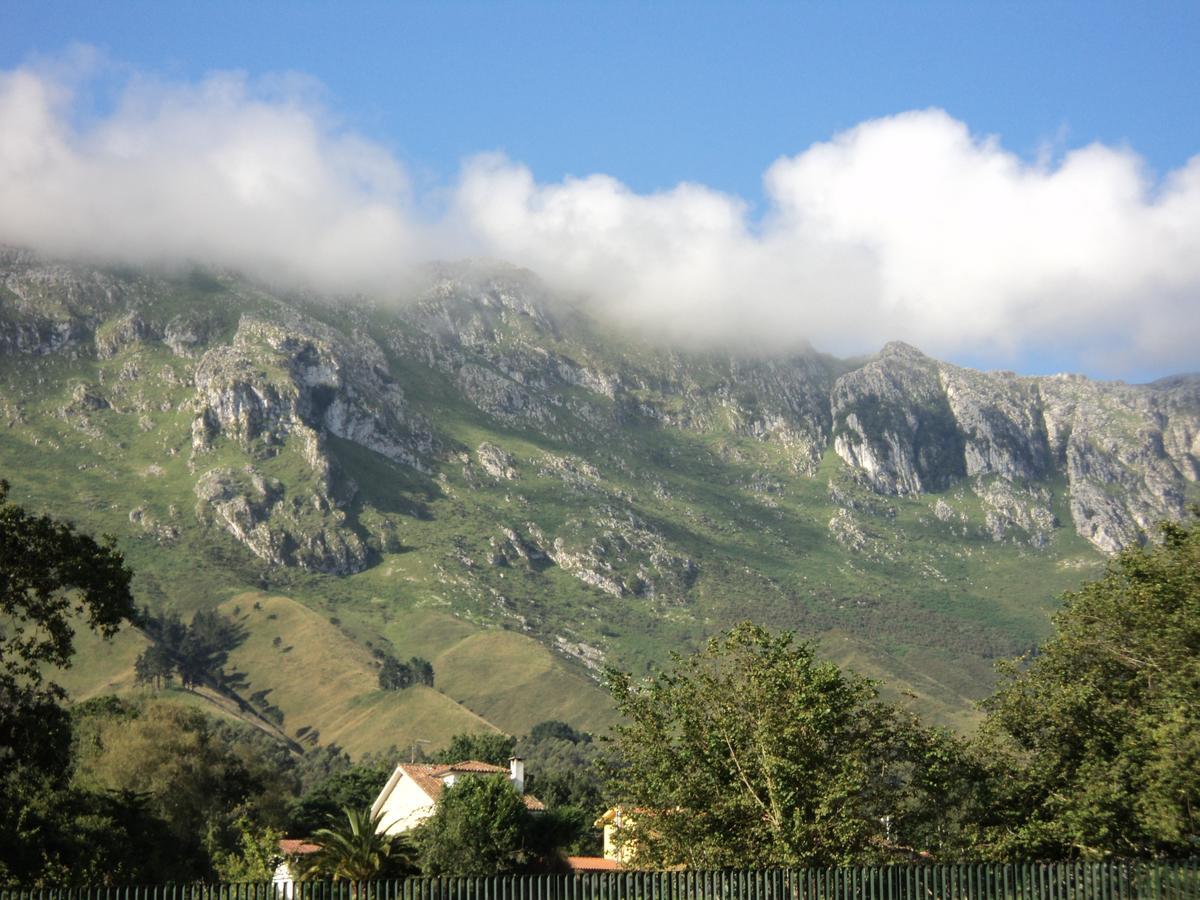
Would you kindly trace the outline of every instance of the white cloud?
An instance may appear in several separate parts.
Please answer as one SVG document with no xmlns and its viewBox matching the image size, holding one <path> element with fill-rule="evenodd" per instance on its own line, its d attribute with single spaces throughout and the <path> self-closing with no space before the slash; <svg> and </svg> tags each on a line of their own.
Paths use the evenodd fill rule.
<svg viewBox="0 0 1200 900">
<path fill-rule="evenodd" d="M 638 327 L 677 338 L 786 347 L 803 341 L 839 353 L 870 351 L 889 339 L 904 338 L 937 355 L 984 358 L 1000 364 L 1038 347 L 1078 360 L 1103 351 L 1091 367 L 1111 375 L 1128 368 L 1196 368 L 1200 333 L 1200 155 L 1157 183 L 1147 176 L 1142 160 L 1129 149 L 1093 145 L 1069 152 L 1059 160 L 1024 161 L 940 110 L 915 111 L 869 121 L 771 165 L 763 177 L 768 211 L 755 219 L 741 199 L 695 183 L 644 196 L 604 174 L 540 185 L 525 166 L 493 154 L 466 161 L 447 210 L 434 221 L 419 218 L 403 164 L 377 144 L 337 128 L 302 78 L 257 82 L 225 73 L 182 87 L 130 78 L 114 110 L 86 127 L 77 126 L 68 81 L 35 69 L 20 69 L 0 75 L 0 240 L 63 253 L 84 253 L 138 261 L 199 259 L 267 274 L 311 278 L 321 287 L 366 288 L 390 283 L 411 261 L 474 252 L 530 266 L 559 288 L 584 295 L 600 310 Z"/>
<path fill-rule="evenodd" d="M 0 75 L 0 238 L 50 251 L 147 261 L 203 260 L 259 272 L 315 278 L 323 285 L 372 283 L 428 250 L 409 214 L 405 168 L 376 144 L 333 130 L 298 88 L 265 91 L 236 74 L 218 74 L 192 86 L 166 86 L 139 80 L 129 83 L 113 112 L 83 131 L 72 127 L 70 95 L 53 81 L 28 69 Z"/>
<path fill-rule="evenodd" d="M 1025 163 L 991 139 L 975 139 L 964 124 L 936 109 L 869 121 L 792 157 L 777 160 L 764 175 L 769 211 L 760 223 L 751 222 L 737 199 L 691 184 L 654 196 L 638 196 L 611 179 L 597 177 L 539 186 L 521 165 L 486 157 L 467 165 L 460 189 L 460 214 L 485 245 L 583 291 L 597 291 L 607 305 L 650 326 L 715 336 L 737 334 L 776 344 L 800 337 L 841 352 L 861 351 L 893 338 L 905 338 L 933 352 L 1009 357 L 1034 344 L 1060 344 L 1064 352 L 1086 355 L 1089 345 L 1123 353 L 1122 364 L 1196 364 L 1200 323 L 1200 156 L 1157 187 L 1146 181 L 1141 160 L 1131 152 L 1094 145 L 1068 153 L 1058 166 Z"/>
</svg>

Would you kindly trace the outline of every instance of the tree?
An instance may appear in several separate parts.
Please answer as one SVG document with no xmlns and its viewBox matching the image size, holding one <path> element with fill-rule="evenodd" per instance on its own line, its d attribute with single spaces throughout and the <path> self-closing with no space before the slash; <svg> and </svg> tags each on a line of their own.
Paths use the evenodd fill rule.
<svg viewBox="0 0 1200 900">
<path fill-rule="evenodd" d="M 135 670 L 139 683 L 152 683 L 157 687 L 177 672 L 185 689 L 202 684 L 233 694 L 234 677 L 226 674 L 223 668 L 228 659 L 228 653 L 241 644 L 245 637 L 245 628 L 215 611 L 199 611 L 194 614 L 191 625 L 185 626 L 176 612 L 156 616 L 145 609 L 140 616 L 141 626 L 153 643 L 136 661 Z"/>
<path fill-rule="evenodd" d="M 436 806 L 434 814 L 420 826 L 418 840 L 420 846 L 422 869 L 427 875 L 487 876 L 518 871 L 529 866 L 540 854 L 527 838 L 531 828 L 530 815 L 522 800 L 504 775 L 465 777 L 445 789 Z"/>
<path fill-rule="evenodd" d="M 223 668 L 228 659 L 228 653 L 242 643 L 245 637 L 245 630 L 218 612 L 201 610 L 196 612 L 179 648 L 178 668 L 185 687 L 206 683 L 218 689 L 224 688 L 227 677 Z"/>
<path fill-rule="evenodd" d="M 574 744 L 591 742 L 591 735 L 577 730 L 567 723 L 560 720 L 546 720 L 536 724 L 531 728 L 527 740 L 534 743 L 550 739 L 564 741 Z"/>
<path fill-rule="evenodd" d="M 505 765 L 513 755 L 516 739 L 506 734 L 495 732 L 480 732 L 476 733 L 461 733 L 453 736 L 447 748 L 433 755 L 433 762 L 451 763 L 469 760 L 474 760 L 500 766 Z"/>
<path fill-rule="evenodd" d="M 517 743 L 514 752 L 526 760 L 526 790 L 534 794 L 547 806 L 548 812 L 539 818 L 539 823 L 553 824 L 556 834 L 555 843 L 573 853 L 592 855 L 600 852 L 600 837 L 594 823 L 607 807 L 603 802 L 604 770 L 601 761 L 607 757 L 608 745 L 593 742 L 590 735 L 580 732 L 563 722 L 552 720 L 535 724 L 529 734 Z"/>
<path fill-rule="evenodd" d="M 60 705 L 66 694 L 60 686 L 44 677 L 45 666 L 69 667 L 74 648 L 72 618 L 80 615 L 91 628 L 108 638 L 136 613 L 129 588 L 132 575 L 110 536 L 99 541 L 77 532 L 71 524 L 31 514 L 9 500 L 9 483 L 0 479 L 0 612 L 6 620 L 0 631 L 0 778 L 24 764 L 42 770 L 49 766 L 61 772 L 68 732 L 67 717 Z"/>
<path fill-rule="evenodd" d="M 426 685 L 432 687 L 434 683 L 434 671 L 431 663 L 423 658 L 414 656 L 405 664 L 389 654 L 379 653 L 383 661 L 379 674 L 379 686 L 386 690 L 402 690 L 418 684 Z"/>
<path fill-rule="evenodd" d="M 378 677 L 380 687 L 385 690 L 403 690 L 413 685 L 413 674 L 410 666 L 400 662 L 394 657 L 389 655 L 385 657 Z"/>
<path fill-rule="evenodd" d="M 396 877 L 416 873 L 416 849 L 408 835 L 389 835 L 381 833 L 382 813 L 372 816 L 369 808 L 347 808 L 343 810 L 345 821 L 317 830 L 309 840 L 321 849 L 298 860 L 299 878 L 326 878 L 336 880 L 363 880 L 381 877 Z"/>
<path fill-rule="evenodd" d="M 0 880 L 36 879 L 55 864 L 53 841 L 68 834 L 57 826 L 61 818 L 46 800 L 65 789 L 71 758 L 71 720 L 62 705 L 66 691 L 44 674 L 47 667 L 69 667 L 74 648 L 73 622 L 80 619 L 107 638 L 136 613 L 129 588 L 132 575 L 110 537 L 98 541 L 51 517 L 33 515 L 9 500 L 9 483 L 0 479 L 0 643 Z M 107 815 L 134 820 L 136 811 L 127 804 L 89 795 L 71 809 L 93 808 L 94 818 Z"/>
<path fill-rule="evenodd" d="M 824 865 L 863 860 L 880 854 L 890 821 L 932 787 L 913 778 L 914 772 L 928 772 L 920 757 L 942 741 L 881 702 L 872 683 L 816 659 L 812 645 L 795 642 L 792 633 L 775 634 L 745 622 L 715 638 L 689 658 L 674 654 L 672 668 L 640 682 L 628 674 L 609 670 L 608 683 L 624 722 L 614 729 L 619 764 L 610 784 L 615 797 L 635 810 L 625 834 L 637 865 L 668 867 L 683 864 L 694 868 Z"/>
<path fill-rule="evenodd" d="M 206 877 L 213 853 L 238 839 L 234 821 L 259 805 L 260 798 L 273 792 L 263 779 L 274 774 L 265 767 L 250 764 L 215 723 L 199 711 L 154 699 L 129 708 L 121 716 L 105 716 L 90 724 L 77 754 L 75 784 L 88 791 L 137 792 L 145 797 L 148 810 L 163 823 L 174 844 L 178 860 L 177 878 Z"/>
<path fill-rule="evenodd" d="M 220 851 L 214 854 L 214 869 L 218 878 L 224 882 L 259 882 L 271 880 L 276 868 L 283 858 L 279 849 L 279 841 L 284 836 L 282 831 L 269 826 L 257 827 L 247 816 L 240 816 L 234 823 L 238 836 L 238 847 L 231 851 Z"/>
<path fill-rule="evenodd" d="M 985 705 L 988 713 L 980 742 L 984 757 L 992 761 L 999 808 L 1009 812 L 986 833 L 987 850 L 996 856 L 1184 856 L 1200 849 L 1200 521 L 1189 525 L 1163 524 L 1161 545 L 1129 548 L 1111 561 L 1103 577 L 1064 597 L 1064 608 L 1054 617 L 1055 635 L 1023 668 L 1010 664 L 1005 681 Z"/>
<path fill-rule="evenodd" d="M 77 884 L 115 884 L 174 880 L 179 872 L 178 849 L 161 821 L 150 811 L 145 796 L 134 792 L 93 791 L 72 787 L 57 789 L 50 787 L 24 794 L 14 826 L 11 836 L 7 836 L 0 862 L 0 884 L 46 885 Z"/>
<path fill-rule="evenodd" d="M 427 660 L 420 657 L 414 656 L 409 659 L 408 666 L 412 673 L 413 683 L 425 685 L 430 687 L 434 687 L 434 671 L 431 663 Z"/>
<path fill-rule="evenodd" d="M 135 662 L 135 683 L 141 685 L 152 685 L 156 690 L 165 687 L 170 687 L 176 668 L 175 662 L 168 650 L 162 644 L 153 644 L 138 656 Z"/>
</svg>

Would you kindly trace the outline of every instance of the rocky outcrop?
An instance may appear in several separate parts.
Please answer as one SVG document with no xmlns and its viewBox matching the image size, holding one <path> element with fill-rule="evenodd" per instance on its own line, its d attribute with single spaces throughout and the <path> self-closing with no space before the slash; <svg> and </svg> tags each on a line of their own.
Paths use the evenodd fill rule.
<svg viewBox="0 0 1200 900">
<path fill-rule="evenodd" d="M 389 374 L 381 349 L 365 335 L 346 336 L 313 322 L 295 318 L 285 324 L 244 316 L 231 345 L 213 348 L 200 359 L 195 372 L 197 418 L 194 428 L 197 449 L 204 449 L 218 432 L 247 445 L 253 442 L 278 443 L 293 433 L 305 442 L 310 462 L 319 469 L 320 442 L 325 433 L 357 443 L 393 460 L 418 467 L 433 450 L 433 434 L 428 424 L 408 411 L 402 390 Z"/>
<path fill-rule="evenodd" d="M 979 372 L 939 362 L 904 344 L 894 342 L 863 364 L 840 362 L 810 351 L 774 358 L 691 352 L 605 338 L 580 310 L 556 300 L 533 274 L 496 263 L 469 263 L 432 269 L 426 289 L 410 305 L 388 310 L 364 301 L 338 301 L 332 314 L 325 299 L 272 292 L 226 275 L 168 276 L 41 263 L 28 254 L 0 248 L 0 352 L 44 356 L 61 353 L 104 363 L 82 394 L 65 396 L 54 409 L 94 439 L 109 416 L 136 414 L 139 431 L 153 431 L 156 417 L 180 408 L 180 393 L 193 390 L 191 428 L 194 471 L 206 470 L 204 454 L 229 441 L 254 465 L 281 452 L 301 455 L 314 490 L 335 510 L 346 504 L 336 471 L 337 441 L 347 441 L 420 472 L 431 473 L 446 459 L 459 459 L 473 491 L 521 480 L 522 471 L 500 438 L 478 444 L 474 454 L 435 433 L 442 400 L 480 410 L 497 435 L 522 431 L 544 450 L 522 453 L 527 476 L 553 477 L 572 495 L 623 505 L 637 490 L 639 460 L 625 451 L 631 433 L 649 429 L 677 432 L 650 451 L 669 469 L 685 443 L 717 465 L 737 464 L 736 483 L 754 503 L 777 511 L 797 479 L 816 475 L 831 448 L 857 484 L 882 499 L 967 492 L 983 506 L 971 527 L 998 540 L 1048 546 L 1059 527 L 1071 527 L 1103 552 L 1145 540 L 1160 519 L 1180 517 L 1200 475 L 1200 377 L 1181 377 L 1143 386 L 1098 383 L 1074 376 L 1033 377 Z M 851 549 L 875 506 L 832 486 L 835 515 L 828 536 Z M 560 534 L 563 559 L 580 561 L 573 569 L 604 574 L 604 566 L 587 563 L 592 539 Z M 414 372 L 439 384 L 414 404 L 399 380 Z M 670 504 L 677 489 L 652 473 L 642 486 L 659 501 Z M 619 567 L 611 582 L 636 593 L 636 573 Z M 6 418 L 15 422 L 26 413 L 6 402 Z M 353 536 L 327 516 L 322 527 Z M 647 563 L 648 583 L 667 583 Z"/>
<path fill-rule="evenodd" d="M 733 433 L 780 445 L 797 472 L 813 475 L 829 442 L 831 429 L 829 397 L 833 381 L 829 365 L 813 353 L 780 360 L 733 360 L 728 380 L 716 391 L 729 415 L 729 424 Z"/>
<path fill-rule="evenodd" d="M 70 402 L 61 408 L 59 412 L 60 416 L 67 417 L 85 415 L 90 412 L 110 409 L 110 403 L 99 391 L 94 385 L 79 383 L 72 389 Z"/>
<path fill-rule="evenodd" d="M 163 329 L 162 340 L 177 356 L 191 357 L 207 342 L 213 327 L 211 322 L 199 312 L 192 312 L 178 315 L 169 320 Z"/>
<path fill-rule="evenodd" d="M 904 495 L 943 490 L 966 474 L 964 439 L 941 381 L 937 363 L 906 344 L 894 343 L 887 345 L 878 358 L 835 381 L 831 400 L 835 452 L 877 492 Z"/>
<path fill-rule="evenodd" d="M 347 526 L 346 513 L 332 506 L 328 497 L 317 491 L 308 497 L 292 496 L 280 481 L 261 476 L 251 465 L 238 472 L 224 467 L 205 472 L 196 482 L 197 516 L 225 530 L 262 560 L 275 566 L 293 566 L 333 574 L 349 574 L 364 569 L 368 558 L 367 547 Z"/>
<path fill-rule="evenodd" d="M 1098 383 L 1071 376 L 1038 379 L 1050 447 L 1067 474 L 1071 515 L 1078 533 L 1100 549 L 1112 552 L 1146 537 L 1160 520 L 1181 518 L 1185 508 L 1185 481 L 1195 481 L 1200 454 L 1195 431 L 1200 411 L 1200 377 L 1143 386 Z"/>
<path fill-rule="evenodd" d="M 527 424 L 542 427 L 555 423 L 555 416 L 547 404 L 532 391 L 513 379 L 489 367 L 472 363 L 465 363 L 457 370 L 456 383 L 457 387 L 468 401 L 500 422 L 509 425 Z"/>
<path fill-rule="evenodd" d="M 667 603 L 681 602 L 699 573 L 699 566 L 690 558 L 674 550 L 659 532 L 631 511 L 605 507 L 590 523 L 569 523 L 563 534 L 556 537 L 546 554 L 561 568 L 582 581 L 615 597 L 636 596 Z"/>
<path fill-rule="evenodd" d="M 996 475 L 1006 479 L 1041 480 L 1054 476 L 1053 463 L 1042 414 L 1042 400 L 1036 379 L 1019 378 L 1011 373 L 984 373 L 945 364 L 938 364 L 938 373 L 941 386 L 961 439 L 963 457 L 962 472 L 969 477 Z"/>
<path fill-rule="evenodd" d="M 1045 488 L 1038 486 L 1024 487 L 1004 477 L 988 478 L 979 477 L 974 484 L 974 491 L 982 502 L 985 515 L 985 528 L 994 541 L 1011 540 L 1027 543 L 1036 548 L 1043 548 L 1049 544 L 1054 529 L 1059 523 L 1052 509 L 1050 492 Z M 935 514 L 941 518 L 944 514 L 935 508 Z"/>
<path fill-rule="evenodd" d="M 429 424 L 409 410 L 402 390 L 390 375 L 381 349 L 364 334 L 342 334 L 312 321 L 293 317 L 284 324 L 246 315 L 241 322 L 231 344 L 211 348 L 200 359 L 195 370 L 195 416 L 192 429 L 194 452 L 202 456 L 221 437 L 237 442 L 251 457 L 273 454 L 286 445 L 301 454 L 311 470 L 313 487 L 309 500 L 285 502 L 252 478 L 252 491 L 237 493 L 223 474 L 198 483 L 197 490 L 212 517 L 260 558 L 277 565 L 293 565 L 325 572 L 343 573 L 361 570 L 367 563 L 367 549 L 338 503 L 333 464 L 327 445 L 330 436 L 350 441 L 400 463 L 422 470 L 435 445 Z"/>
<path fill-rule="evenodd" d="M 1146 539 L 1158 521 L 1182 517 L 1186 482 L 1197 480 L 1200 377 L 1183 377 L 1145 386 L 1100 383 L 1076 376 L 1020 377 L 1007 373 L 982 373 L 936 362 L 906 345 L 889 344 L 876 359 L 837 380 L 832 396 L 836 453 L 878 493 L 903 495 L 935 492 L 967 479 L 984 503 L 989 533 L 998 541 L 1019 530 L 1036 546 L 1045 546 L 1056 523 L 1046 483 L 1066 481 L 1072 520 L 1078 533 L 1101 550 L 1111 552 Z"/>
<path fill-rule="evenodd" d="M 102 359 L 112 358 L 125 349 L 136 346 L 146 341 L 157 337 L 154 331 L 136 311 L 130 311 L 124 315 L 105 323 L 96 330 L 94 339 L 97 356 Z"/>
<path fill-rule="evenodd" d="M 103 323 L 119 318 L 141 296 L 140 283 L 131 284 L 101 270 L 43 263 L 26 253 L 9 249 L 2 257 L 8 262 L 0 262 L 0 352 L 23 353 L 40 356 L 58 352 L 82 350 L 90 344 L 97 329 Z"/>
<path fill-rule="evenodd" d="M 496 479 L 515 480 L 519 478 L 519 474 L 514 457 L 493 443 L 483 442 L 477 447 L 476 456 L 480 466 L 487 474 Z"/>
<path fill-rule="evenodd" d="M 606 506 L 595 509 L 595 518 L 586 522 L 577 519 L 565 523 L 558 534 L 549 537 L 535 522 L 527 522 L 521 529 L 506 527 L 500 529 L 501 537 L 494 537 L 489 541 L 490 563 L 494 566 L 508 566 L 521 562 L 538 571 L 553 564 L 583 583 L 615 598 L 636 596 L 663 603 L 680 603 L 699 574 L 699 567 L 695 561 L 673 549 L 663 535 L 631 511 Z"/>
</svg>

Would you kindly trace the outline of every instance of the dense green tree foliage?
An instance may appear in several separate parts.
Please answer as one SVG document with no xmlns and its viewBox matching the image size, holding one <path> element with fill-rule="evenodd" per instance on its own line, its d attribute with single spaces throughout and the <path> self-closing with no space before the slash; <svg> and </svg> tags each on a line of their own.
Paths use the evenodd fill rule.
<svg viewBox="0 0 1200 900">
<path fill-rule="evenodd" d="M 577 730 L 568 723 L 558 720 L 546 720 L 536 724 L 531 728 L 526 741 L 532 744 L 536 744 L 549 740 L 558 740 L 573 744 L 586 744 L 591 743 L 592 739 L 591 735 Z"/>
<path fill-rule="evenodd" d="M 535 843 L 541 832 L 535 832 L 530 811 L 504 775 L 464 777 L 444 791 L 432 816 L 419 829 L 421 869 L 427 874 L 484 876 L 521 871 L 536 865 L 543 849 Z"/>
<path fill-rule="evenodd" d="M 195 613 L 190 625 L 184 625 L 178 614 L 168 613 L 156 616 L 144 610 L 140 617 L 140 624 L 152 643 L 135 661 L 135 672 L 138 683 L 161 687 L 168 686 L 176 675 L 185 688 L 203 685 L 219 690 L 230 689 L 233 677 L 224 670 L 230 652 L 245 639 L 245 631 L 237 623 L 215 611 L 202 610 Z"/>
<path fill-rule="evenodd" d="M 148 810 L 163 823 L 180 861 L 179 871 L 199 878 L 210 872 L 212 856 L 241 839 L 236 820 L 245 817 L 263 825 L 282 826 L 286 811 L 286 800 L 295 783 L 289 778 L 287 754 L 276 742 L 261 740 L 245 729 L 233 733 L 196 710 L 155 699 L 98 717 L 86 717 L 80 724 L 74 783 L 84 789 L 107 792 L 136 792 L 144 797 Z"/>
<path fill-rule="evenodd" d="M 555 830 L 557 845 L 567 852 L 588 855 L 600 854 L 602 833 L 593 824 L 607 807 L 604 795 L 604 775 L 610 755 L 608 745 L 593 740 L 591 735 L 577 730 L 562 721 L 550 720 L 534 725 L 529 734 L 517 742 L 513 752 L 526 760 L 526 791 L 535 795 L 546 805 L 549 813 L 542 821 Z"/>
<path fill-rule="evenodd" d="M 402 690 L 418 684 L 432 687 L 434 683 L 434 671 L 431 663 L 423 658 L 414 656 L 405 664 L 389 654 L 381 654 L 382 662 L 379 674 L 379 686 L 386 690 Z"/>
<path fill-rule="evenodd" d="M 501 766 L 506 765 L 513 755 L 516 742 L 514 737 L 496 732 L 479 732 L 477 733 L 464 733 L 453 736 L 448 746 L 443 750 L 433 755 L 430 761 L 442 763 L 450 763 L 468 760 L 474 760 Z"/>
<path fill-rule="evenodd" d="M 289 833 L 296 835 L 308 835 L 330 822 L 342 818 L 342 810 L 369 807 L 378 795 L 391 773 L 391 765 L 359 763 L 333 773 L 315 782 L 294 804 L 289 819 Z"/>
<path fill-rule="evenodd" d="M 76 622 L 81 622 L 107 637 L 136 613 L 129 587 L 132 575 L 110 537 L 99 542 L 50 517 L 32 515 L 8 499 L 9 484 L 0 479 L 0 780 L 0 881 L 28 878 L 76 864 L 93 871 L 105 864 L 113 871 L 129 871 L 134 860 L 124 847 L 98 837 L 79 853 L 78 836 L 104 831 L 103 822 L 124 822 L 134 834 L 154 827 L 133 797 L 77 793 L 69 796 L 84 823 L 73 829 L 49 797 L 66 797 L 71 759 L 71 720 L 62 705 L 66 692 L 45 674 L 48 669 L 70 666 Z"/>
<path fill-rule="evenodd" d="M 129 587 L 132 575 L 110 537 L 99 542 L 74 530 L 73 525 L 44 516 L 33 516 L 8 499 L 9 483 L 0 479 L 0 612 L 5 620 L 0 632 L 0 778 L 25 765 L 42 771 L 49 767 L 61 770 L 65 756 L 63 748 L 68 732 L 66 715 L 61 706 L 65 691 L 44 675 L 46 667 L 69 667 L 73 651 L 73 619 L 80 617 L 89 627 L 108 637 L 136 613 Z"/>
<path fill-rule="evenodd" d="M 135 662 L 135 684 L 151 686 L 157 690 L 171 687 L 177 671 L 175 661 L 169 650 L 162 644 L 154 643 L 139 655 Z"/>
<path fill-rule="evenodd" d="M 8 882 L 55 884 L 114 884 L 173 880 L 179 870 L 179 853 L 167 836 L 166 824 L 152 811 L 145 795 L 131 791 L 101 791 L 25 782 L 17 795 L 16 816 L 6 822 L 6 833 L 0 849 L 0 884 Z"/>
<path fill-rule="evenodd" d="M 218 879 L 224 882 L 259 882 L 271 880 L 278 864 L 283 858 L 278 844 L 284 833 L 275 827 L 257 825 L 249 816 L 241 816 L 233 824 L 237 834 L 237 845 L 231 850 L 218 849 L 213 855 L 213 868 Z"/>
<path fill-rule="evenodd" d="M 1054 618 L 1056 633 L 1025 666 L 1010 666 L 1006 680 L 987 702 L 988 717 L 981 739 L 981 750 L 992 766 L 999 820 L 985 832 L 985 849 L 993 855 L 1050 857 L 1181 856 L 1200 851 L 1200 524 L 1163 526 L 1161 544 L 1126 550 L 1109 563 L 1105 576 L 1064 597 L 1064 607 Z"/>
<path fill-rule="evenodd" d="M 625 721 L 615 729 L 621 767 L 613 781 L 614 794 L 636 811 L 625 833 L 640 865 L 706 867 L 833 864 L 873 858 L 887 844 L 905 840 L 898 827 L 922 828 L 923 818 L 906 812 L 927 802 L 942 786 L 933 782 L 925 757 L 953 746 L 951 739 L 928 732 L 879 700 L 873 684 L 817 659 L 811 646 L 747 623 L 720 635 L 691 657 L 674 656 L 674 667 L 644 680 L 610 670 L 609 685 Z"/>
</svg>

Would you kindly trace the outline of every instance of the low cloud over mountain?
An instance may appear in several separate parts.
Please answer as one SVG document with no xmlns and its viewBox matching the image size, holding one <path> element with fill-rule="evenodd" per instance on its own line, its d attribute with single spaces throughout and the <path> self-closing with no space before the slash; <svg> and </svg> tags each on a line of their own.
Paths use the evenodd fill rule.
<svg viewBox="0 0 1200 900">
<path fill-rule="evenodd" d="M 784 347 L 804 341 L 841 354 L 866 351 L 899 337 L 942 355 L 967 355 L 998 365 L 1050 347 L 1103 375 L 1138 369 L 1195 368 L 1200 325 L 1200 155 L 1163 177 L 1153 176 L 1133 149 L 1095 144 L 1030 163 L 940 109 L 922 110 L 866 121 L 766 168 L 764 212 L 755 215 L 743 199 L 696 183 L 641 195 L 606 174 L 542 183 L 521 163 L 493 153 L 466 160 L 456 183 L 426 194 L 413 190 L 404 163 L 379 144 L 344 129 L 302 77 L 258 81 L 223 72 L 191 84 L 166 84 L 138 74 L 124 76 L 115 100 L 96 115 L 85 101 L 97 69 L 56 65 L 0 72 L 0 241 L 60 253 L 143 262 L 205 261 L 262 274 L 309 279 L 323 289 L 384 290 L 413 263 L 436 256 L 489 255 L 522 264 L 637 327 L 692 341 L 738 339 Z"/>
</svg>

